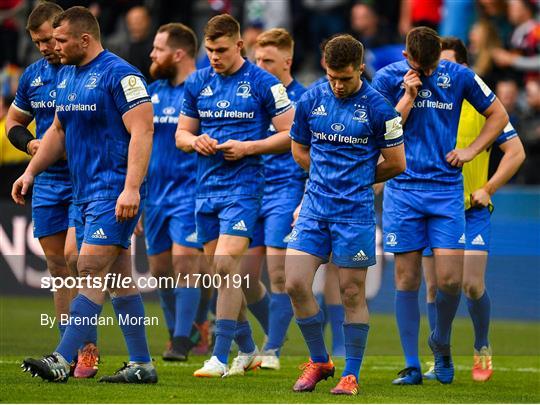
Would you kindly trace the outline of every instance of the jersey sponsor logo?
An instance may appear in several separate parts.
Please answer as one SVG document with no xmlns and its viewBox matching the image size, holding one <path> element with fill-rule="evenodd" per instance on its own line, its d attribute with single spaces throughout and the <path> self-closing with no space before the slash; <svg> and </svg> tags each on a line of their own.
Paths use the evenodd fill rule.
<svg viewBox="0 0 540 405">
<path fill-rule="evenodd" d="M 30 102 L 32 109 L 37 110 L 35 109 L 48 108 L 54 108 L 55 106 L 55 100 L 51 100 L 47 101 L 43 100 L 37 101 L 31 100 Z"/>
<path fill-rule="evenodd" d="M 473 245 L 477 245 L 484 246 L 485 244 L 485 243 L 480 233 L 473 239 L 472 244 Z"/>
<path fill-rule="evenodd" d="M 236 92 L 236 96 L 243 97 L 241 98 L 246 98 L 251 97 L 251 87 L 249 82 L 238 82 L 239 85 Z"/>
<path fill-rule="evenodd" d="M 208 97 L 213 95 L 214 94 L 210 86 L 206 86 L 200 93 L 200 95 L 203 96 Z"/>
<path fill-rule="evenodd" d="M 230 102 L 227 100 L 221 100 L 216 103 L 216 105 L 217 107 L 223 109 L 228 108 L 230 106 Z"/>
<path fill-rule="evenodd" d="M 462 234 L 458 241 L 459 244 L 465 244 L 466 240 L 465 234 Z"/>
<path fill-rule="evenodd" d="M 130 75 L 125 77 L 121 81 L 121 85 L 123 89 L 125 97 L 127 102 L 131 102 L 140 98 L 149 97 L 143 82 L 140 77 L 134 75 Z"/>
<path fill-rule="evenodd" d="M 175 113 L 175 108 L 172 106 L 168 106 L 163 109 L 163 113 L 167 115 L 171 115 Z"/>
<path fill-rule="evenodd" d="M 437 79 L 437 86 L 438 86 L 444 89 L 451 87 L 451 79 L 449 75 L 445 73 L 443 73 L 439 75 Z"/>
<path fill-rule="evenodd" d="M 103 229 L 101 228 L 100 228 L 94 232 L 91 237 L 91 238 L 96 239 L 107 239 L 107 237 Z"/>
<path fill-rule="evenodd" d="M 428 99 L 424 99 L 420 100 L 418 99 L 413 102 L 413 108 L 428 108 L 444 110 L 453 110 L 453 102 L 447 103 L 448 102 L 435 101 Z"/>
<path fill-rule="evenodd" d="M 491 90 L 480 77 L 476 74 L 475 74 L 474 78 L 477 83 L 485 96 L 487 97 L 490 96 L 491 92 Z"/>
<path fill-rule="evenodd" d="M 159 96 L 158 93 L 154 93 L 151 97 L 151 102 L 154 104 L 159 104 L 160 102 Z"/>
<path fill-rule="evenodd" d="M 58 85 L 57 88 L 63 89 L 66 88 L 67 83 L 67 79 L 62 80 Z"/>
<path fill-rule="evenodd" d="M 331 129 L 334 131 L 338 132 L 342 132 L 345 128 L 345 126 L 341 123 L 334 123 L 331 125 Z"/>
<path fill-rule="evenodd" d="M 369 259 L 369 257 L 365 254 L 363 250 L 361 250 L 353 257 L 353 261 L 365 261 Z"/>
<path fill-rule="evenodd" d="M 396 246 L 398 243 L 397 239 L 397 235 L 394 233 L 388 233 L 386 237 L 386 242 L 385 240 L 386 245 L 391 246 Z"/>
<path fill-rule="evenodd" d="M 366 123 L 368 120 L 367 115 L 368 117 L 368 115 L 366 110 L 362 108 L 359 108 L 355 110 L 353 114 L 353 120 L 363 123 Z"/>
<path fill-rule="evenodd" d="M 320 116 L 326 116 L 327 114 L 325 107 L 321 103 L 321 105 L 313 110 L 311 114 L 313 115 Z"/>
<path fill-rule="evenodd" d="M 247 231 L 247 228 L 245 223 L 244 220 L 240 220 L 234 225 L 233 225 L 232 229 L 238 231 Z"/>
<path fill-rule="evenodd" d="M 85 85 L 85 88 L 89 89 L 93 89 L 96 88 L 99 80 L 100 74 L 96 73 L 90 73 L 90 75 Z"/>
<path fill-rule="evenodd" d="M 75 93 L 70 93 L 67 98 L 69 101 L 74 102 L 72 101 L 76 100 L 77 96 L 77 94 Z"/>
<path fill-rule="evenodd" d="M 401 122 L 401 116 L 400 118 L 399 116 L 385 122 L 386 129 L 386 133 L 384 135 L 385 140 L 392 140 L 401 137 L 403 133 Z"/>
<path fill-rule="evenodd" d="M 369 140 L 369 137 L 361 138 L 348 135 L 344 135 L 340 133 L 329 133 L 310 130 L 313 137 L 319 140 L 333 142 L 349 144 L 367 144 Z"/>
<path fill-rule="evenodd" d="M 44 84 L 40 76 L 39 76 L 35 78 L 31 81 L 30 87 L 36 87 L 43 86 Z"/>
<path fill-rule="evenodd" d="M 273 85 L 270 89 L 274 99 L 275 107 L 277 109 L 281 109 L 286 107 L 290 105 L 290 101 L 287 95 L 286 89 L 281 82 L 277 84 Z"/>
<path fill-rule="evenodd" d="M 419 91 L 418 94 L 420 97 L 425 99 L 430 98 L 432 94 L 430 90 L 426 89 L 423 89 Z"/>
</svg>

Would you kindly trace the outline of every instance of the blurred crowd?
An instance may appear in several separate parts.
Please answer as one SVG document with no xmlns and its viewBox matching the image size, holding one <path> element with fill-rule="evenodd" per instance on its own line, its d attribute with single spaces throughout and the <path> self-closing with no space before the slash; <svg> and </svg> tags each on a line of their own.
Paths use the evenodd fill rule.
<svg viewBox="0 0 540 405">
<path fill-rule="evenodd" d="M 414 26 L 426 25 L 435 29 L 443 36 L 456 36 L 466 42 L 470 53 L 469 65 L 495 92 L 505 106 L 526 148 L 527 160 L 513 182 L 521 184 L 540 184 L 540 43 L 539 0 L 244 0 L 109 0 L 81 1 L 59 0 L 59 4 L 65 9 L 78 4 L 89 7 L 99 20 L 106 47 L 139 68 L 149 78 L 150 55 L 154 34 L 160 25 L 172 21 L 185 23 L 194 29 L 201 39 L 204 24 L 215 14 L 226 12 L 241 20 L 247 58 L 252 57 L 255 40 L 259 33 L 272 27 L 284 27 L 292 33 L 295 39 L 294 73 L 301 83 L 309 84 L 322 75 L 320 44 L 335 33 L 349 32 L 366 46 L 366 63 L 368 79 L 374 72 L 387 64 L 401 59 L 405 34 Z M 40 57 L 24 30 L 26 19 L 36 1 L 0 0 L 0 124 L 2 152 L 2 165 L 16 164 L 27 157 L 14 153 L 12 157 L 6 151 L 2 120 L 16 90 L 19 75 L 25 67 Z M 198 67 L 206 66 L 208 62 L 201 46 Z M 494 152 L 492 166 L 497 164 L 498 155 Z"/>
</svg>

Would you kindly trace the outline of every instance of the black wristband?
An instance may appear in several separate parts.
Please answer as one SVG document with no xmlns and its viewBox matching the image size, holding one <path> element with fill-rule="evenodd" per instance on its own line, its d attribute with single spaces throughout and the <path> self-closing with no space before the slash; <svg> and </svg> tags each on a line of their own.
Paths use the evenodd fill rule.
<svg viewBox="0 0 540 405">
<path fill-rule="evenodd" d="M 27 146 L 29 142 L 35 139 L 31 132 L 27 128 L 20 125 L 16 125 L 9 130 L 8 134 L 8 138 L 14 147 L 28 154 Z"/>
</svg>

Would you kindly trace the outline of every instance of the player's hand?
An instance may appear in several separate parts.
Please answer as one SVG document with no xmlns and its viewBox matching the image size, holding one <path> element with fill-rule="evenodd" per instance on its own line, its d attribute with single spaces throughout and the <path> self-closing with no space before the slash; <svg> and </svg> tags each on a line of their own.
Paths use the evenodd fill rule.
<svg viewBox="0 0 540 405">
<path fill-rule="evenodd" d="M 474 207 L 486 207 L 489 205 L 490 201 L 490 195 L 484 188 L 480 188 L 472 193 L 471 196 L 471 206 Z"/>
<path fill-rule="evenodd" d="M 25 197 L 28 191 L 32 186 L 34 182 L 34 176 L 31 175 L 25 172 L 14 182 L 12 189 L 11 195 L 14 202 L 20 205 L 25 205 Z"/>
<path fill-rule="evenodd" d="M 446 161 L 451 165 L 455 167 L 462 167 L 464 163 L 471 161 L 475 156 L 473 152 L 468 148 L 463 149 L 455 149 L 450 152 L 446 155 Z"/>
<path fill-rule="evenodd" d="M 496 65 L 500 67 L 507 67 L 512 66 L 518 56 L 519 55 L 513 54 L 513 53 L 502 48 L 495 48 L 491 50 L 491 55 Z"/>
<path fill-rule="evenodd" d="M 293 213 L 293 220 L 291 224 L 292 227 L 294 227 L 298 219 L 300 211 L 301 211 L 302 203 L 300 203 L 296 208 Z"/>
<path fill-rule="evenodd" d="M 144 231 L 143 220 L 141 215 L 134 230 L 134 234 L 137 236 L 139 236 L 143 235 Z"/>
<path fill-rule="evenodd" d="M 218 140 L 211 138 L 208 134 L 203 134 L 196 137 L 193 142 L 191 146 L 196 152 L 206 156 L 214 155 L 217 151 Z"/>
<path fill-rule="evenodd" d="M 414 100 L 418 93 L 418 89 L 423 85 L 417 72 L 411 69 L 403 76 L 403 84 L 405 89 L 405 93 L 409 96 Z"/>
<path fill-rule="evenodd" d="M 247 155 L 247 143 L 235 140 L 228 140 L 222 144 L 218 145 L 217 150 L 223 151 L 225 160 L 237 160 L 241 159 Z"/>
<path fill-rule="evenodd" d="M 34 156 L 37 152 L 40 144 L 40 140 L 36 139 L 35 139 L 28 142 L 27 147 L 27 152 L 32 156 Z"/>
<path fill-rule="evenodd" d="M 129 220 L 133 218 L 137 215 L 139 209 L 140 201 L 140 195 L 138 189 L 129 189 L 125 188 L 120 195 L 117 200 L 115 211 L 116 218 L 118 222 Z"/>
</svg>

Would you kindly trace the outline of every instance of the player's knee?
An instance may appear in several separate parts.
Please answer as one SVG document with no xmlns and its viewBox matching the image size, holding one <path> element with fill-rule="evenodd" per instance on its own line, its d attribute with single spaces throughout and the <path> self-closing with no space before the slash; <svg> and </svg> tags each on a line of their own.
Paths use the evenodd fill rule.
<svg viewBox="0 0 540 405">
<path fill-rule="evenodd" d="M 287 280 L 285 284 L 285 289 L 287 293 L 293 300 L 300 301 L 307 299 L 308 295 L 309 289 L 303 280 L 297 279 L 293 279 L 291 280 Z"/>
<path fill-rule="evenodd" d="M 438 284 L 438 288 L 445 292 L 453 294 L 456 294 L 460 292 L 461 286 L 461 281 L 457 279 L 455 279 L 451 277 L 440 277 L 438 281 L 439 285 Z"/>
<path fill-rule="evenodd" d="M 421 279 L 419 274 L 414 274 L 407 272 L 397 272 L 396 275 L 396 288 L 399 290 L 411 291 L 415 291 L 419 289 L 421 284 Z"/>
<path fill-rule="evenodd" d="M 98 275 L 101 270 L 101 266 L 99 265 L 98 261 L 90 257 L 81 256 L 77 263 L 77 267 L 78 273 L 80 277 L 85 277 L 90 276 L 92 277 Z"/>
<path fill-rule="evenodd" d="M 435 299 L 437 291 L 437 287 L 434 283 L 434 285 L 428 285 L 426 288 L 426 295 L 429 302 L 433 302 Z"/>
<path fill-rule="evenodd" d="M 66 262 L 63 257 L 52 259 L 47 259 L 47 265 L 48 269 L 52 277 L 58 277 L 65 278 L 71 275 L 67 266 Z"/>
<path fill-rule="evenodd" d="M 341 288 L 341 297 L 343 305 L 346 309 L 352 309 L 357 307 L 360 302 L 361 297 L 360 290 L 357 285 L 348 285 L 350 286 L 345 286 Z"/>
<path fill-rule="evenodd" d="M 466 296 L 471 299 L 476 300 L 482 297 L 482 296 L 484 292 L 484 286 L 480 284 L 476 284 L 467 282 L 463 282 L 463 291 Z"/>
<path fill-rule="evenodd" d="M 230 274 L 233 270 L 236 264 L 233 258 L 229 256 L 220 256 L 219 258 L 215 258 L 214 265 L 214 271 L 216 275 L 217 273 L 220 277 L 224 277 Z"/>
<path fill-rule="evenodd" d="M 280 293 L 285 291 L 285 278 L 284 276 L 280 276 L 275 278 L 272 280 L 272 287 L 273 291 L 277 292 L 281 292 Z"/>
</svg>

